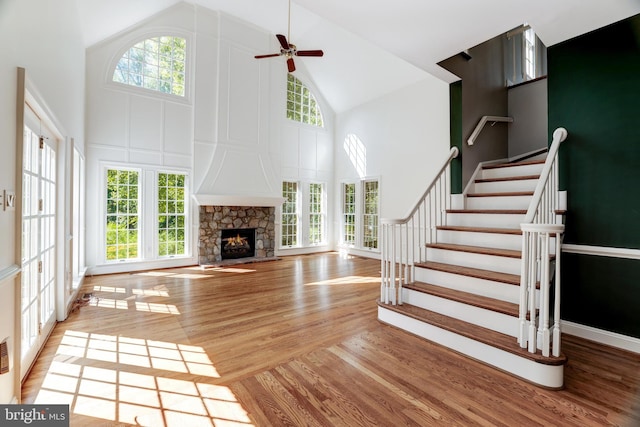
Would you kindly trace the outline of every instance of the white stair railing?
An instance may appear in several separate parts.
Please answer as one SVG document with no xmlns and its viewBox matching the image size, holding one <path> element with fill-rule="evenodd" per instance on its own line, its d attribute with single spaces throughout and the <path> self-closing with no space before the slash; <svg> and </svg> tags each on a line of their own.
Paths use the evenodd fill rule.
<svg viewBox="0 0 640 427">
<path fill-rule="evenodd" d="M 458 147 L 452 147 L 448 157 L 433 181 L 408 215 L 401 219 L 381 219 L 381 301 L 387 304 L 402 304 L 402 286 L 414 281 L 415 264 L 426 260 L 426 244 L 436 243 L 436 226 L 445 225 L 446 217 L 446 211 L 451 205 L 451 200 L 449 174 L 451 161 L 459 155 Z"/>
<path fill-rule="evenodd" d="M 544 357 L 551 355 L 560 356 L 560 263 L 561 245 L 564 226 L 557 218 L 560 205 L 558 186 L 558 152 L 560 145 L 567 137 L 567 132 L 563 127 L 554 130 L 552 143 L 543 169 L 523 223 L 521 229 L 523 233 L 522 246 L 522 264 L 519 309 L 519 330 L 518 341 L 521 347 L 534 354 L 540 348 Z M 549 325 L 551 314 L 551 281 L 553 277 L 553 326 Z M 552 275 L 551 268 L 555 263 L 555 271 Z M 552 254 L 555 254 L 555 262 L 551 262 Z"/>
</svg>

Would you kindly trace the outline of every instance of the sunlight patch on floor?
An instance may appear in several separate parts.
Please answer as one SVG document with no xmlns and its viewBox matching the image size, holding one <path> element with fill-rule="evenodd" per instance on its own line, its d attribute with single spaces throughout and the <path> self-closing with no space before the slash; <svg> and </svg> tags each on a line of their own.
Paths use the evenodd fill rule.
<svg viewBox="0 0 640 427">
<path fill-rule="evenodd" d="M 71 413 L 114 422 L 156 427 L 209 426 L 252 426 L 249 416 L 239 403 L 231 390 L 227 387 L 195 381 L 178 380 L 171 377 L 171 372 L 186 372 L 198 377 L 220 378 L 220 376 L 203 348 L 184 344 L 66 330 L 34 403 L 39 404 L 69 403 Z M 84 365 L 87 359 L 109 362 L 102 367 Z M 141 368 L 150 368 L 134 372 Z"/>
</svg>

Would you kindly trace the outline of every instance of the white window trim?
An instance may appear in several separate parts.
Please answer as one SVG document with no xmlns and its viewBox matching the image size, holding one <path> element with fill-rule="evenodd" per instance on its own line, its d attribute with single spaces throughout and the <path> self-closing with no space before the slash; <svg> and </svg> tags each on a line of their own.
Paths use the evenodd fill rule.
<svg viewBox="0 0 640 427">
<path fill-rule="evenodd" d="M 101 203 L 100 209 L 101 217 L 98 229 L 100 234 L 98 238 L 100 264 L 92 269 L 91 274 L 105 274 L 126 271 L 187 265 L 197 262 L 194 252 L 192 202 L 189 185 L 192 179 L 190 171 L 177 168 L 155 167 L 146 165 L 130 164 L 125 164 L 114 162 L 99 162 L 100 169 Z M 132 170 L 139 172 L 139 203 L 138 207 L 139 223 L 138 233 L 139 255 L 136 259 L 110 261 L 106 259 L 106 201 L 107 197 L 106 180 L 106 169 Z M 187 254 L 170 257 L 159 257 L 157 229 L 158 216 L 157 197 L 158 190 L 157 181 L 159 173 L 177 173 L 186 175 L 185 205 L 185 247 Z M 121 269 L 123 265 L 127 265 L 126 270 Z"/>
<path fill-rule="evenodd" d="M 381 178 L 377 176 L 369 176 L 361 179 L 353 180 L 344 180 L 340 182 L 340 193 L 343 198 L 343 188 L 344 184 L 355 184 L 355 198 L 356 202 L 355 217 L 355 244 L 345 244 L 342 238 L 342 228 L 339 232 L 338 247 L 347 250 L 359 251 L 363 253 L 373 253 L 378 254 L 381 252 L 380 243 L 380 220 L 381 216 L 380 212 L 381 206 L 380 200 L 382 184 Z M 378 248 L 370 248 L 364 246 L 364 225 L 363 221 L 364 215 L 364 188 L 365 182 L 376 181 L 378 185 Z M 341 197 L 339 208 L 340 222 L 339 220 L 340 228 L 344 226 L 344 220 L 343 203 Z"/>
<path fill-rule="evenodd" d="M 193 38 L 191 34 L 177 31 L 148 31 L 144 32 L 137 32 L 124 40 L 121 47 L 111 59 L 106 71 L 104 78 L 105 86 L 118 91 L 128 93 L 134 93 L 143 96 L 157 97 L 158 98 L 180 103 L 188 104 L 192 104 L 192 77 L 194 50 Z M 147 39 L 161 36 L 178 37 L 185 39 L 186 46 L 185 51 L 185 92 L 184 96 L 176 95 L 130 85 L 113 81 L 113 75 L 118 64 L 123 55 L 133 46 L 138 43 Z"/>
</svg>

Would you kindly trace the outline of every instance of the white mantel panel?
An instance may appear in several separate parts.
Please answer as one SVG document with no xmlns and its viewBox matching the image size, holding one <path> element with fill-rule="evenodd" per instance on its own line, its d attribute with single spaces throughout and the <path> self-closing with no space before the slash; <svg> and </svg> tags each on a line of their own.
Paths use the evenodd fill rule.
<svg viewBox="0 0 640 427">
<path fill-rule="evenodd" d="M 164 153 L 162 163 L 164 166 L 173 167 L 189 170 L 192 166 L 192 155 L 180 155 L 176 154 Z"/>
<path fill-rule="evenodd" d="M 123 92 L 111 90 L 101 90 L 99 91 L 89 91 L 87 105 L 87 140 L 94 144 L 125 147 L 127 143 L 129 100 L 128 95 Z M 114 110 L 120 114 L 113 114 Z M 90 76 L 88 80 L 92 80 Z"/>
<path fill-rule="evenodd" d="M 225 47 L 228 53 L 228 66 L 233 72 L 228 73 L 227 88 L 225 92 L 228 107 L 226 139 L 238 145 L 251 146 L 257 146 L 260 140 L 261 104 L 260 66 L 256 60 L 249 51 L 230 46 Z"/>
<path fill-rule="evenodd" d="M 300 159 L 300 167 L 303 169 L 316 170 L 318 165 L 317 150 L 317 131 L 304 128 L 300 128 L 300 139 L 299 143 Z"/>
<path fill-rule="evenodd" d="M 130 122 L 130 148 L 135 149 L 159 150 L 163 147 L 161 146 L 162 138 L 163 100 L 155 99 L 132 95 L 131 97 L 129 118 Z"/>
<path fill-rule="evenodd" d="M 283 128 L 283 138 L 281 143 L 282 153 L 280 160 L 282 168 L 292 168 L 297 169 L 299 166 L 299 129 L 296 127 L 284 125 Z"/>
<path fill-rule="evenodd" d="M 216 152 L 208 174 L 203 184 L 197 193 L 213 195 L 244 195 L 267 196 L 278 195 L 278 188 L 275 184 L 265 164 L 270 162 L 268 158 L 258 153 L 250 151 L 242 152 L 227 150 L 219 156 Z"/>
<path fill-rule="evenodd" d="M 174 154 L 191 155 L 192 151 L 192 125 L 193 121 L 192 116 L 193 107 L 186 105 L 166 102 L 164 110 L 164 152 Z"/>
<path fill-rule="evenodd" d="M 195 141 L 194 145 L 193 168 L 193 188 L 198 189 L 202 187 L 206 178 L 209 167 L 212 163 L 215 150 L 215 145 L 205 142 Z"/>
<path fill-rule="evenodd" d="M 219 14 L 205 8 L 197 7 L 196 23 L 197 29 L 195 54 L 197 59 L 194 69 L 194 89 L 193 93 L 195 110 L 194 115 L 194 139 L 200 143 L 209 143 L 213 144 L 216 140 L 217 131 L 218 75 L 218 66 L 219 48 L 218 44 Z"/>
<path fill-rule="evenodd" d="M 160 151 L 138 150 L 133 149 L 128 151 L 129 155 L 128 161 L 135 164 L 148 165 L 158 165 L 162 164 L 162 154 Z"/>
<path fill-rule="evenodd" d="M 319 171 L 332 171 L 333 169 L 332 165 L 333 155 L 333 141 L 330 135 L 325 132 L 317 132 L 317 166 Z"/>
</svg>

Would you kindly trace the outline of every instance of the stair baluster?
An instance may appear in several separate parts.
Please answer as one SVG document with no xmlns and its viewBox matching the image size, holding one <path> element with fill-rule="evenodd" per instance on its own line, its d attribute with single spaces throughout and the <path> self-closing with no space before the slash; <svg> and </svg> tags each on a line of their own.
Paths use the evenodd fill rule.
<svg viewBox="0 0 640 427">
<path fill-rule="evenodd" d="M 555 357 L 560 354 L 560 265 L 561 243 L 565 225 L 557 223 L 559 203 L 557 158 L 560 144 L 567 138 L 567 131 L 562 127 L 553 132 L 553 140 L 542 172 L 521 228 L 523 232 L 523 243 L 519 319 L 520 324 L 518 341 L 521 347 L 534 354 L 539 348 L 546 358 L 552 353 Z M 550 316 L 551 258 L 551 236 L 555 241 L 555 262 L 553 311 L 554 321 L 552 336 L 549 327 Z M 539 281 L 539 298 L 535 297 Z M 539 309 L 535 304 L 539 300 Z"/>
<path fill-rule="evenodd" d="M 452 147 L 446 160 L 433 181 L 408 215 L 402 219 L 381 219 L 382 250 L 381 261 L 381 300 L 388 304 L 402 304 L 402 286 L 414 280 L 415 263 L 426 260 L 426 244 L 435 242 L 436 227 L 445 224 L 446 211 L 450 206 L 451 202 L 448 176 L 451 161 L 459 155 L 458 147 Z M 424 234 L 420 231 L 424 220 Z"/>
</svg>

